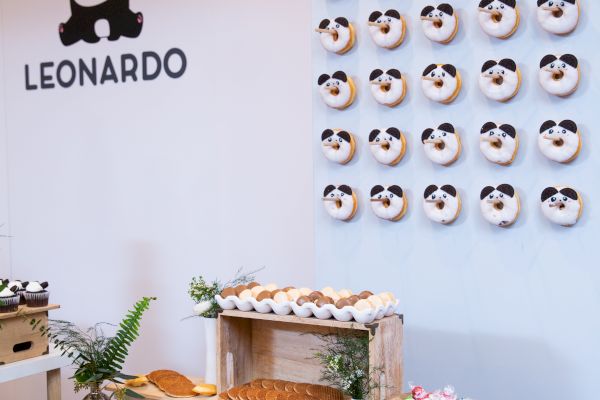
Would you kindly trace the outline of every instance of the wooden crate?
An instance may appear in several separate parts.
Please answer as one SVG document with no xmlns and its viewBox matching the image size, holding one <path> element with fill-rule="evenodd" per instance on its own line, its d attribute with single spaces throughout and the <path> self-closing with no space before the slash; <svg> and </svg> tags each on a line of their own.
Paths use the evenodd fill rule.
<svg viewBox="0 0 600 400">
<path fill-rule="evenodd" d="M 343 322 L 332 319 L 300 318 L 294 315 L 283 316 L 235 310 L 225 310 L 219 314 L 217 326 L 217 384 L 219 392 L 244 383 L 256 378 L 278 379 L 319 384 L 321 365 L 312 356 L 320 346 L 320 339 L 311 333 L 329 334 L 341 332 L 345 330 L 359 330 L 370 337 L 369 358 L 371 368 L 383 369 L 382 383 L 385 387 L 372 393 L 372 399 L 389 399 L 402 394 L 403 364 L 402 349 L 403 327 L 403 316 L 395 315 L 378 320 L 370 324 L 362 324 L 354 322 Z"/>
<path fill-rule="evenodd" d="M 7 364 L 43 355 L 48 354 L 49 350 L 49 345 L 47 336 L 42 336 L 38 329 L 32 331 L 32 326 L 29 322 L 33 319 L 41 321 L 39 326 L 46 326 L 48 322 L 48 311 L 61 307 L 57 305 L 49 305 L 45 307 L 29 308 L 22 305 L 17 312 L 0 314 L 0 365 Z"/>
</svg>

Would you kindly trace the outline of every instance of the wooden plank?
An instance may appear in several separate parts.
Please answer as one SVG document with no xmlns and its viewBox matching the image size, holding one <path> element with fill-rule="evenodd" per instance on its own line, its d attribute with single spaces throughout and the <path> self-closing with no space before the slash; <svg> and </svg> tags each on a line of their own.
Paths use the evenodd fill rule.
<svg viewBox="0 0 600 400">
<path fill-rule="evenodd" d="M 381 384 L 385 387 L 375 390 L 371 398 L 376 400 L 383 399 L 388 399 L 402 394 L 403 376 L 403 358 L 402 353 L 403 323 L 401 318 L 381 320 L 370 333 L 369 351 L 370 365 L 374 370 L 375 374 L 379 370 L 383 371 Z"/>
<path fill-rule="evenodd" d="M 47 374 L 47 400 L 61 400 L 61 369 L 55 369 L 53 370 L 47 371 L 46 376 Z"/>
<path fill-rule="evenodd" d="M 47 326 L 48 322 L 48 318 L 47 311 L 38 312 L 36 313 L 23 314 L 9 319 L 2 320 L 2 329 L 0 329 L 0 365 L 7 364 L 23 360 L 48 354 L 49 350 L 49 346 L 48 337 L 42 335 L 39 329 L 32 329 L 30 322 L 33 319 L 40 321 L 40 326 Z"/>
<path fill-rule="evenodd" d="M 253 375 L 252 368 L 253 363 L 252 354 L 252 335 L 251 320 L 239 318 L 232 318 L 220 316 L 217 322 L 217 385 L 219 393 L 233 386 L 250 381 Z"/>
<path fill-rule="evenodd" d="M 24 306 L 20 306 L 18 311 L 10 313 L 0 313 L 0 320 L 4 320 L 20 316 L 25 316 L 51 310 L 59 309 L 61 305 L 53 304 L 49 304 L 48 306 L 31 308 Z"/>
<path fill-rule="evenodd" d="M 10 381 L 37 374 L 46 372 L 50 370 L 57 369 L 70 365 L 71 361 L 66 357 L 61 356 L 61 352 L 53 347 L 48 355 L 37 357 L 0 366 L 0 383 L 4 383 Z"/>
</svg>

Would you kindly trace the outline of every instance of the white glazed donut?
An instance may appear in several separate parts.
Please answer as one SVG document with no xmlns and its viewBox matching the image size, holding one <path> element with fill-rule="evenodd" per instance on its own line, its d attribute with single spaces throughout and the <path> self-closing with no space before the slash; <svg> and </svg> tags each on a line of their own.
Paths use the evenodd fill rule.
<svg viewBox="0 0 600 400">
<path fill-rule="evenodd" d="M 421 14 L 421 24 L 426 37 L 432 41 L 444 44 L 449 43 L 455 36 L 458 30 L 458 16 L 451 5 L 447 3 L 442 3 L 436 7 L 429 5 L 423 8 Z"/>
<path fill-rule="evenodd" d="M 479 78 L 479 86 L 484 95 L 490 99 L 502 102 L 507 101 L 516 95 L 521 85 L 521 72 L 514 60 L 510 59 L 503 59 L 497 62 L 493 60 L 489 60 L 484 63 L 481 69 L 481 74 Z"/>
<path fill-rule="evenodd" d="M 435 129 L 429 127 L 423 131 L 421 138 L 425 153 L 432 162 L 446 166 L 452 164 L 460 155 L 462 146 L 460 138 L 453 125 L 449 123 L 443 123 Z"/>
<path fill-rule="evenodd" d="M 519 138 L 515 129 L 512 125 L 506 124 L 497 125 L 495 122 L 487 122 L 482 127 L 480 133 L 480 149 L 483 154 L 489 161 L 502 165 L 508 165 L 512 163 L 517 153 L 519 145 Z"/>
<path fill-rule="evenodd" d="M 506 227 L 512 225 L 518 217 L 520 212 L 520 199 L 513 186 L 506 184 L 501 184 L 496 187 L 490 186 L 484 187 L 480 195 L 480 207 L 483 217 L 489 222 L 500 227 Z"/>
<path fill-rule="evenodd" d="M 323 19 L 316 30 L 319 34 L 320 41 L 322 45 L 327 51 L 339 54 L 344 54 L 352 48 L 355 42 L 355 30 L 351 23 L 345 17 L 338 17 L 333 20 L 327 19 Z"/>
<path fill-rule="evenodd" d="M 571 54 L 564 54 L 559 57 L 552 55 L 547 55 L 540 60 L 539 81 L 542 87 L 550 94 L 563 97 L 572 94 L 577 88 L 580 77 L 578 58 Z"/>
<path fill-rule="evenodd" d="M 436 185 L 430 185 L 425 189 L 423 205 L 426 216 L 433 221 L 443 224 L 450 224 L 457 218 L 461 210 L 461 201 L 460 196 L 455 187 L 451 185 L 444 185 L 438 188 Z"/>
<path fill-rule="evenodd" d="M 380 11 L 375 11 L 370 14 L 368 23 L 369 27 L 369 32 L 376 45 L 384 48 L 391 49 L 395 48 L 403 42 L 406 31 L 406 24 L 404 19 L 397 10 L 391 9 L 382 14 Z"/>
<path fill-rule="evenodd" d="M 326 105 L 340 110 L 346 108 L 351 105 L 355 98 L 356 92 L 355 86 L 353 80 L 342 71 L 336 71 L 333 75 L 323 74 L 319 76 L 318 80 L 319 92 Z"/>
<path fill-rule="evenodd" d="M 576 123 L 571 120 L 564 120 L 557 124 L 553 120 L 548 120 L 541 125 L 538 137 L 538 146 L 543 155 L 551 160 L 562 163 L 567 163 L 575 159 L 579 154 L 582 144 L 581 136 Z"/>
<path fill-rule="evenodd" d="M 390 69 L 385 72 L 380 69 L 375 69 L 370 74 L 369 78 L 371 85 L 371 92 L 373 96 L 378 103 L 389 107 L 393 107 L 401 103 L 406 94 L 406 81 L 398 69 Z"/>
<path fill-rule="evenodd" d="M 479 4 L 479 11 L 478 15 L 479 23 L 485 33 L 496 38 L 505 39 L 509 37 L 517 30 L 520 19 L 520 15 L 519 10 L 516 4 L 516 0 L 482 0 Z"/>
<path fill-rule="evenodd" d="M 384 130 L 376 129 L 372 130 L 369 135 L 369 143 L 371 152 L 377 161 L 385 165 L 393 166 L 400 162 L 404 155 L 406 150 L 406 140 L 404 135 L 396 127 L 391 127 Z"/>
<path fill-rule="evenodd" d="M 324 206 L 328 214 L 333 218 L 338 220 L 347 221 L 351 220 L 354 216 L 357 210 L 358 205 L 356 196 L 351 187 L 347 185 L 342 185 L 336 186 L 332 185 L 328 185 L 324 190 L 323 200 Z"/>
<path fill-rule="evenodd" d="M 431 100 L 442 103 L 447 104 L 453 101 L 457 96 L 461 88 L 461 79 L 460 74 L 456 68 L 450 64 L 431 64 L 423 71 L 421 84 L 424 94 Z"/>
<path fill-rule="evenodd" d="M 404 195 L 402 188 L 396 185 L 386 186 L 376 185 L 371 190 L 371 207 L 376 216 L 385 220 L 396 221 L 400 220 L 406 213 L 408 202 Z"/>
<path fill-rule="evenodd" d="M 544 216 L 554 223 L 564 226 L 571 226 L 575 224 L 581 216 L 583 209 L 583 202 L 581 197 L 577 191 L 569 187 L 558 187 L 548 187 L 544 189 L 541 195 L 541 206 Z"/>
<path fill-rule="evenodd" d="M 341 164 L 346 164 L 352 159 L 355 151 L 355 141 L 353 135 L 346 131 L 339 129 L 326 129 L 322 132 L 321 139 L 322 150 L 325 156 L 328 160 Z"/>
<path fill-rule="evenodd" d="M 580 12 L 580 7 L 579 0 L 538 0 L 537 18 L 542 28 L 551 33 L 562 35 L 572 32 L 576 27 L 578 23 Z"/>
</svg>

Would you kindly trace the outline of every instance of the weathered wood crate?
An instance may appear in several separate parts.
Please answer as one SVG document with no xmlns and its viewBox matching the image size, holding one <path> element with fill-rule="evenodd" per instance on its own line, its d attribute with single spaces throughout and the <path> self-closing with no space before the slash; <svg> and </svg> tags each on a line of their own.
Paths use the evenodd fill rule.
<svg viewBox="0 0 600 400">
<path fill-rule="evenodd" d="M 371 399 L 390 399 L 402 394 L 403 372 L 402 342 L 403 338 L 403 316 L 395 315 L 378 320 L 370 324 L 361 324 L 353 321 L 341 322 L 333 319 L 301 318 L 294 315 L 282 316 L 274 314 L 265 314 L 235 310 L 225 310 L 219 314 L 217 326 L 217 389 L 221 391 L 257 378 L 279 379 L 300 382 L 319 383 L 321 367 L 317 360 L 311 357 L 321 344 L 319 337 L 310 333 L 326 334 L 339 333 L 345 330 L 357 330 L 369 336 L 369 363 L 373 371 L 382 371 L 381 390 L 375 390 L 372 394 Z"/>
</svg>

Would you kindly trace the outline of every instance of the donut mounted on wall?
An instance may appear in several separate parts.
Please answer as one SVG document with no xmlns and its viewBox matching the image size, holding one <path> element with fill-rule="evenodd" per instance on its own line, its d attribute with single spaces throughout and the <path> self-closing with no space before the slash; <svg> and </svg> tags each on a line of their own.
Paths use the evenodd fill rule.
<svg viewBox="0 0 600 400">
<path fill-rule="evenodd" d="M 423 91 L 426 97 L 433 101 L 439 102 L 443 104 L 450 104 L 458 95 L 461 88 L 461 77 L 459 71 L 451 64 L 431 64 L 424 69 L 422 74 L 421 85 Z"/>
<path fill-rule="evenodd" d="M 501 184 L 496 187 L 490 186 L 484 187 L 480 194 L 480 209 L 483 217 L 491 224 L 501 227 L 507 227 L 513 224 L 518 218 L 520 211 L 520 200 L 518 195 L 513 186 L 506 184 Z"/>
<path fill-rule="evenodd" d="M 346 164 L 352 159 L 355 152 L 355 141 L 353 135 L 345 130 L 337 129 L 325 129 L 321 135 L 321 146 L 324 154 L 327 159 L 333 162 L 341 164 Z"/>
<path fill-rule="evenodd" d="M 460 137 L 456 131 L 455 127 L 449 123 L 442 123 L 436 128 L 428 128 L 424 130 L 421 136 L 421 140 L 423 144 L 423 148 L 426 155 L 432 162 L 445 166 L 449 165 L 456 161 L 460 155 L 462 147 Z"/>
<path fill-rule="evenodd" d="M 353 46 L 355 42 L 355 31 L 353 25 L 344 17 L 338 17 L 334 19 L 324 19 L 320 22 L 319 27 L 314 30 L 319 33 L 319 38 L 322 45 L 327 51 L 338 54 L 343 54 L 349 51 Z"/>
<path fill-rule="evenodd" d="M 446 184 L 440 187 L 432 184 L 425 189 L 423 199 L 423 206 L 426 216 L 432 221 L 443 224 L 449 224 L 455 221 L 460 213 L 462 205 L 459 193 L 454 186 Z"/>
<path fill-rule="evenodd" d="M 564 120 L 558 123 L 552 120 L 548 120 L 541 125 L 538 137 L 538 146 L 543 155 L 551 160 L 562 163 L 567 163 L 575 159 L 580 152 L 582 144 L 581 136 L 577 124 L 571 120 Z"/>
<path fill-rule="evenodd" d="M 537 0 L 537 18 L 542 28 L 548 32 L 559 35 L 564 35 L 573 31 L 577 26 L 580 14 L 580 5 L 579 0 Z"/>
<path fill-rule="evenodd" d="M 393 49 L 400 45 L 404 39 L 406 31 L 406 25 L 404 17 L 396 10 L 390 9 L 383 13 L 380 11 L 373 11 L 370 15 L 368 21 L 369 33 L 375 44 L 380 47 L 388 49 Z"/>
<path fill-rule="evenodd" d="M 371 208 L 376 216 L 382 219 L 393 221 L 398 221 L 405 215 L 408 205 L 408 201 L 404 194 L 403 189 L 397 185 L 386 186 L 376 185 L 371 189 L 370 196 Z"/>
<path fill-rule="evenodd" d="M 556 186 L 552 186 L 544 189 L 541 194 L 541 208 L 544 216 L 553 223 L 564 226 L 571 226 L 577 223 L 583 211 L 583 201 L 579 193 L 575 189 L 568 187 Z"/>
<path fill-rule="evenodd" d="M 347 185 L 341 185 L 337 186 L 333 185 L 329 185 L 324 189 L 322 201 L 326 211 L 332 218 L 343 221 L 348 221 L 352 219 L 356 213 L 358 207 L 358 203 L 356 195 L 351 187 Z"/>
<path fill-rule="evenodd" d="M 509 165 L 513 162 L 518 150 L 519 144 L 519 138 L 515 128 L 509 124 L 497 124 L 493 122 L 487 122 L 482 127 L 480 131 L 480 149 L 483 155 L 490 161 L 504 166 Z"/>
<path fill-rule="evenodd" d="M 425 36 L 432 41 L 447 45 L 455 37 L 458 30 L 458 15 L 450 4 L 446 3 L 443 3 L 436 6 L 430 5 L 424 7 L 421 12 L 421 23 Z"/>
<path fill-rule="evenodd" d="M 380 104 L 390 107 L 394 107 L 402 102 L 406 94 L 406 80 L 399 70 L 395 69 L 390 69 L 386 71 L 379 69 L 375 69 L 370 74 L 369 79 L 371 86 L 371 92 L 375 100 Z"/>
<path fill-rule="evenodd" d="M 369 143 L 371 152 L 374 157 L 379 163 L 390 166 L 393 166 L 399 163 L 404 156 L 406 151 L 406 140 L 404 134 L 398 129 L 394 127 L 392 127 L 385 129 L 373 129 L 369 135 Z"/>
<path fill-rule="evenodd" d="M 479 4 L 478 20 L 481 27 L 484 32 L 489 35 L 501 39 L 505 39 L 511 36 L 517 30 L 520 20 L 520 15 L 516 0 L 482 0 Z"/>
<path fill-rule="evenodd" d="M 342 110 L 350 106 L 355 99 L 356 91 L 355 85 L 352 78 L 342 71 L 335 71 L 332 75 L 324 74 L 320 75 L 317 82 L 321 97 L 327 106 L 337 109 Z"/>
<path fill-rule="evenodd" d="M 502 102 L 506 102 L 516 95 L 519 90 L 521 83 L 521 73 L 515 61 L 509 58 L 505 58 L 498 61 L 493 60 L 489 60 L 484 63 L 481 69 L 481 74 L 479 78 L 479 85 L 480 89 L 485 96 L 490 99 Z"/>
<path fill-rule="evenodd" d="M 550 94 L 562 97 L 567 96 L 575 92 L 578 86 L 580 77 L 580 70 L 578 58 L 571 54 L 556 55 L 548 54 L 541 59 L 539 67 L 540 67 L 538 77 L 540 85 Z"/>
</svg>

